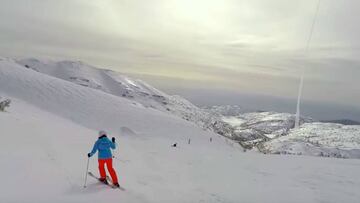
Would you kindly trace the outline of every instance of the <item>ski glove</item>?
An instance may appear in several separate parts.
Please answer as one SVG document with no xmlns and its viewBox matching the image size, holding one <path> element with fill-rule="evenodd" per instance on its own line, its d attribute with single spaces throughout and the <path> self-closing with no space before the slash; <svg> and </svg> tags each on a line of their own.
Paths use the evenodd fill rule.
<svg viewBox="0 0 360 203">
<path fill-rule="evenodd" d="M 112 137 L 112 142 L 115 143 L 115 137 Z"/>
<path fill-rule="evenodd" d="M 88 153 L 87 156 L 90 157 L 91 157 L 91 153 Z"/>
</svg>

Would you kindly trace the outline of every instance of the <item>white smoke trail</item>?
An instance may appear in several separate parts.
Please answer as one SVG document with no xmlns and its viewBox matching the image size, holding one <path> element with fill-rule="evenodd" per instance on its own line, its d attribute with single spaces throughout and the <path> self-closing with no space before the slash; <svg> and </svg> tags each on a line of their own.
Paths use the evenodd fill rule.
<svg viewBox="0 0 360 203">
<path fill-rule="evenodd" d="M 299 88 L 298 93 L 297 103 L 296 112 L 295 124 L 295 128 L 299 128 L 300 122 L 300 105 L 302 93 L 303 86 L 304 80 L 304 71 L 303 71 L 301 76 Z"/>
<path fill-rule="evenodd" d="M 305 67 L 302 68 L 302 73 L 300 78 L 300 82 L 298 92 L 297 105 L 296 109 L 295 128 L 299 128 L 300 124 L 300 109 L 301 99 L 303 88 L 304 79 L 305 73 Z M 306 46 L 305 53 L 305 57 L 306 57 L 309 50 L 309 48 L 313 33 L 317 17 L 319 12 L 321 0 L 318 0 L 318 2 L 315 15 L 312 23 L 309 35 Z"/>
</svg>

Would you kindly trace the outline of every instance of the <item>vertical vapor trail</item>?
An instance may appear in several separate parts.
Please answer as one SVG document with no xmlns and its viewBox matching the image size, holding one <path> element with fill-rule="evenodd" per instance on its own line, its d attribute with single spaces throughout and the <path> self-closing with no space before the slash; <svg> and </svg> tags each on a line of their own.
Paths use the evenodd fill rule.
<svg viewBox="0 0 360 203">
<path fill-rule="evenodd" d="M 300 124 L 300 106 L 302 93 L 304 80 L 305 70 L 304 66 L 302 69 L 302 70 L 298 92 L 297 105 L 296 109 L 295 128 L 299 128 Z M 318 2 L 315 14 L 311 27 L 305 50 L 305 55 L 306 57 L 309 50 L 309 48 L 313 33 L 316 22 L 320 7 L 321 1 L 322 0 L 318 0 Z"/>
<path fill-rule="evenodd" d="M 297 105 L 296 110 L 295 127 L 295 128 L 299 128 L 300 122 L 300 105 L 302 93 L 304 77 L 304 71 L 303 69 L 302 74 L 300 80 L 300 82 L 298 92 Z"/>
</svg>

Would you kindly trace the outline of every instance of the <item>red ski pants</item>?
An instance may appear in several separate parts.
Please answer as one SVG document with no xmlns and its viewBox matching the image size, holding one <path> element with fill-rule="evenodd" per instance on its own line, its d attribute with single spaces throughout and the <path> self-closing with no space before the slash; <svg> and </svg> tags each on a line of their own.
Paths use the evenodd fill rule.
<svg viewBox="0 0 360 203">
<path fill-rule="evenodd" d="M 112 158 L 108 158 L 110 159 L 98 159 L 99 167 L 99 171 L 101 179 L 102 178 L 106 178 L 105 165 L 106 163 L 107 167 L 107 168 L 109 172 L 112 179 L 113 183 L 118 183 L 118 181 L 116 173 L 112 165 Z"/>
</svg>

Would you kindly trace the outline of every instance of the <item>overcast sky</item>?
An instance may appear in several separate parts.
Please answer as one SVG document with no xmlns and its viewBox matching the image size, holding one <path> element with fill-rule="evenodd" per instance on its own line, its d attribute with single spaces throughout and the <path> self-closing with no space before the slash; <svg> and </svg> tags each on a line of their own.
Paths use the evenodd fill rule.
<svg viewBox="0 0 360 203">
<path fill-rule="evenodd" d="M 33 57 L 80 60 L 106 68 L 141 75 L 160 86 L 169 89 L 210 89 L 229 92 L 248 94 L 267 95 L 292 99 L 296 97 L 301 68 L 305 68 L 304 100 L 324 102 L 352 106 L 360 108 L 360 26 L 360 0 L 322 0 L 309 51 L 305 53 L 306 45 L 318 0 L 146 0 L 0 0 L 0 55 L 12 57 Z"/>
</svg>

